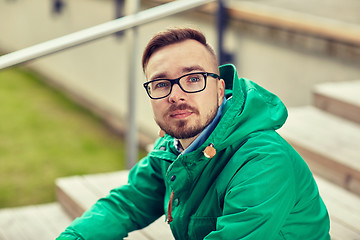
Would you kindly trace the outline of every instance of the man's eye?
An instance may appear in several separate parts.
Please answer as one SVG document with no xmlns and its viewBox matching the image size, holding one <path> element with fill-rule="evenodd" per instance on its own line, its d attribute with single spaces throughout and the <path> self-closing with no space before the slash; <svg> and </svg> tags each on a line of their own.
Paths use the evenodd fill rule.
<svg viewBox="0 0 360 240">
<path fill-rule="evenodd" d="M 190 75 L 186 78 L 186 82 L 190 84 L 191 83 L 197 83 L 202 81 L 202 75 L 196 74 L 192 75 Z"/>
<path fill-rule="evenodd" d="M 189 82 L 199 82 L 200 80 L 200 78 L 196 76 L 197 77 L 191 77 L 189 80 Z"/>
<path fill-rule="evenodd" d="M 169 86 L 169 82 L 158 82 L 156 83 L 154 88 L 157 89 L 165 88 Z"/>
</svg>

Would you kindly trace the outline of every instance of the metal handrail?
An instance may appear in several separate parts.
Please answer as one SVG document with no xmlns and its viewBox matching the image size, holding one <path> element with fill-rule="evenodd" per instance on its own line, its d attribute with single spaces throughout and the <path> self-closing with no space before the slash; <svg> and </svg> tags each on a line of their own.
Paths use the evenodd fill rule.
<svg viewBox="0 0 360 240">
<path fill-rule="evenodd" d="M 0 57 L 0 70 L 9 67 L 42 57 L 101 38 L 123 30 L 132 29 L 136 30 L 136 27 L 150 22 L 188 10 L 190 10 L 215 1 L 217 0 L 178 0 L 148 9 L 132 15 L 127 16 L 98 25 L 42 43 L 7 54 Z M 128 168 L 130 168 L 135 164 L 137 156 L 136 152 L 137 150 L 137 130 L 134 107 L 136 99 L 135 94 L 136 94 L 134 85 L 136 81 L 130 81 L 129 84 L 129 130 L 127 138 L 128 151 L 127 162 Z M 130 79 L 135 76 L 134 69 L 132 69 L 131 74 Z M 137 65 L 136 64 L 132 64 L 133 68 Z"/>
<path fill-rule="evenodd" d="M 132 15 L 127 16 L 101 24 L 70 34 L 48 41 L 4 55 L 0 57 L 0 69 L 2 69 L 44 56 L 95 40 L 112 34 L 116 32 L 126 30 L 138 26 L 178 13 L 196 8 L 214 1 L 216 0 L 178 0 L 148 9 Z"/>
</svg>

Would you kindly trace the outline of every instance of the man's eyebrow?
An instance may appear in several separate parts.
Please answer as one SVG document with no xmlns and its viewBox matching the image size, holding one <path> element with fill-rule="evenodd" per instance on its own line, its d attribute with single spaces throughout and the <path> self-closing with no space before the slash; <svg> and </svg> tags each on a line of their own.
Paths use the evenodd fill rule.
<svg viewBox="0 0 360 240">
<path fill-rule="evenodd" d="M 205 69 L 199 65 L 193 65 L 195 66 L 184 67 L 182 71 L 184 72 L 182 73 L 186 73 L 194 71 L 205 71 Z"/>
<path fill-rule="evenodd" d="M 155 74 L 155 75 L 151 77 L 152 78 L 148 80 L 162 79 L 166 79 L 167 77 L 168 76 L 164 73 L 157 73 L 159 74 Z"/>
<path fill-rule="evenodd" d="M 194 66 L 184 67 L 182 69 L 182 74 L 191 73 L 189 72 L 198 71 L 205 71 L 204 68 L 199 65 L 192 65 Z M 168 75 L 164 72 L 160 72 L 152 76 L 149 80 L 164 79 L 169 79 Z"/>
</svg>

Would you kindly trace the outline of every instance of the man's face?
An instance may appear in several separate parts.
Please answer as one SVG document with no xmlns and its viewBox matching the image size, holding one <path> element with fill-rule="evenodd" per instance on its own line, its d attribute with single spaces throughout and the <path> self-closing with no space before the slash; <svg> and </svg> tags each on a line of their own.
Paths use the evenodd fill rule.
<svg viewBox="0 0 360 240">
<path fill-rule="evenodd" d="M 183 92 L 177 84 L 173 85 L 172 91 L 170 95 L 161 99 L 151 99 L 151 102 L 154 114 L 154 118 L 157 123 L 165 132 L 174 137 L 180 139 L 193 139 L 208 125 L 215 116 L 218 108 L 222 103 L 224 95 L 224 81 L 208 76 L 206 87 L 203 91 L 196 93 L 189 93 Z M 161 78 L 174 79 L 191 72 L 203 72 L 218 73 L 218 67 L 212 55 L 202 44 L 194 40 L 188 40 L 178 43 L 169 45 L 158 50 L 151 56 L 145 69 L 146 77 L 148 81 Z"/>
</svg>

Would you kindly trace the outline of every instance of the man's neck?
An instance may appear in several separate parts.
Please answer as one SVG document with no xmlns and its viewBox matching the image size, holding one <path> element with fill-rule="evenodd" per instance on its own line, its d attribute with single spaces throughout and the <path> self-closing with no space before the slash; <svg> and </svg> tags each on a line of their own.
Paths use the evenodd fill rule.
<svg viewBox="0 0 360 240">
<path fill-rule="evenodd" d="M 196 136 L 191 138 L 185 139 L 179 139 L 179 141 L 183 149 L 185 149 L 196 139 L 198 135 Z"/>
</svg>

